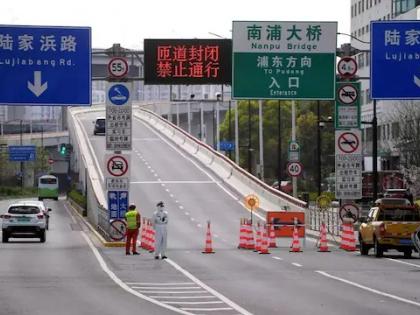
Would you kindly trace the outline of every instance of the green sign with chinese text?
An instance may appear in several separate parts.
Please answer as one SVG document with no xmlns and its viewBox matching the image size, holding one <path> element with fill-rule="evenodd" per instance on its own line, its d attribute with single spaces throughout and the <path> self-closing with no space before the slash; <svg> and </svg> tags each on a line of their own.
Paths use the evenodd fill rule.
<svg viewBox="0 0 420 315">
<path fill-rule="evenodd" d="M 337 22 L 261 22 L 233 21 L 233 70 L 232 97 L 236 99 L 335 99 L 336 40 Z"/>
</svg>

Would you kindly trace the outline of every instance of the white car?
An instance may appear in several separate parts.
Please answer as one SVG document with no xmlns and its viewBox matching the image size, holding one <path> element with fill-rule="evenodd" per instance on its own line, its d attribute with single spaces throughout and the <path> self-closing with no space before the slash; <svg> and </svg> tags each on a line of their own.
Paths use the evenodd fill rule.
<svg viewBox="0 0 420 315">
<path fill-rule="evenodd" d="M 1 215 L 2 221 L 2 243 L 8 242 L 9 238 L 40 238 L 40 242 L 45 242 L 46 238 L 47 220 L 48 210 L 42 202 L 36 201 L 21 201 L 21 202 L 10 204 L 6 213 Z"/>
</svg>

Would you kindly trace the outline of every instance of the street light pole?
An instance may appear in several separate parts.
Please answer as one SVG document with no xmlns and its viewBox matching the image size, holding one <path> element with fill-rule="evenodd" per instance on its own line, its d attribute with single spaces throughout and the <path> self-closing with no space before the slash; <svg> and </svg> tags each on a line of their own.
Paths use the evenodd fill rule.
<svg viewBox="0 0 420 315">
<path fill-rule="evenodd" d="M 23 191 L 24 183 L 23 164 L 23 161 L 21 161 L 20 164 L 20 174 L 21 184 L 21 188 Z M 20 146 L 24 145 L 23 144 L 23 120 L 20 120 Z"/>
<path fill-rule="evenodd" d="M 318 196 L 322 195 L 321 194 L 321 132 L 320 127 L 321 129 L 320 123 L 321 125 L 320 112 L 320 102 L 318 99 L 317 104 L 317 153 L 317 162 L 318 166 L 317 171 L 317 188 Z"/>
<path fill-rule="evenodd" d="M 252 160 L 252 154 L 251 149 L 252 151 L 251 134 L 251 102 L 252 101 L 248 100 L 248 171 L 251 175 L 252 173 L 252 163 L 251 158 Z"/>
<path fill-rule="evenodd" d="M 377 149 L 378 144 L 377 141 L 377 120 L 376 103 L 376 99 L 374 99 L 373 102 L 373 110 L 372 129 L 373 127 L 372 134 L 372 156 L 373 162 L 372 160 L 373 180 L 373 198 L 374 202 L 377 199 L 378 195 L 378 181 L 377 160 L 377 156 L 378 158 Z"/>
<path fill-rule="evenodd" d="M 277 157 L 278 163 L 278 180 L 277 178 L 278 184 L 278 190 L 281 190 L 282 169 L 282 157 L 281 134 L 281 102 L 282 101 L 278 100 L 278 159 Z"/>
</svg>

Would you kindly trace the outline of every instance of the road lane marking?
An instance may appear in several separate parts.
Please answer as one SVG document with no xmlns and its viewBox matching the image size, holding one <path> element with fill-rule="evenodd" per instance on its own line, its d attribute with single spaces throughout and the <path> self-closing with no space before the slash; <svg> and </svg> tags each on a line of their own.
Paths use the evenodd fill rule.
<svg viewBox="0 0 420 315">
<path fill-rule="evenodd" d="M 88 236 L 84 232 L 80 232 L 85 239 L 88 245 L 92 251 L 103 271 L 118 285 L 127 292 L 128 292 L 140 298 L 150 302 L 154 304 L 165 308 L 173 311 L 180 314 L 191 315 L 195 315 L 186 311 L 161 302 L 155 299 L 153 299 L 131 288 L 120 279 L 111 271 L 103 258 Z"/>
<path fill-rule="evenodd" d="M 218 297 L 216 297 L 212 295 L 206 295 L 188 296 L 163 296 L 159 295 L 155 296 L 150 296 L 151 298 L 166 299 L 193 299 L 210 298 L 214 299 Z"/>
<path fill-rule="evenodd" d="M 234 309 L 238 312 L 243 315 L 252 315 L 252 314 L 223 295 L 210 287 L 187 271 L 170 259 L 165 259 L 165 262 L 168 263 L 174 267 L 174 268 L 182 273 L 192 281 L 218 298 Z"/>
<path fill-rule="evenodd" d="M 232 310 L 232 308 L 181 308 L 182 310 L 191 311 L 219 311 Z"/>
<path fill-rule="evenodd" d="M 420 268 L 420 265 L 415 264 L 406 262 L 405 261 L 401 261 L 397 259 L 387 258 L 385 259 L 402 264 L 404 264 L 418 268 Z"/>
<path fill-rule="evenodd" d="M 420 307 L 420 303 L 394 295 L 381 291 L 362 285 L 342 278 L 331 275 L 323 271 L 317 270 L 319 271 L 315 271 L 315 272 L 324 276 L 328 278 L 336 280 L 353 286 L 367 291 L 375 294 L 390 298 L 405 303 Z"/>
<path fill-rule="evenodd" d="M 150 294 L 152 293 L 156 294 L 157 293 L 174 294 L 190 294 L 203 293 L 207 293 L 207 291 L 205 290 L 197 290 L 193 291 L 189 290 L 187 291 L 168 291 L 150 290 L 140 290 L 136 289 L 137 292 Z M 164 288 L 167 289 L 169 288 Z"/>
<path fill-rule="evenodd" d="M 165 287 L 164 287 L 146 286 L 132 286 L 133 289 L 150 290 L 148 289 L 159 290 L 166 290 L 169 288 Z M 170 289 L 173 290 L 191 289 L 201 289 L 201 287 L 197 286 L 187 286 L 189 287 L 181 286 L 171 286 Z"/>
<path fill-rule="evenodd" d="M 173 304 L 177 304 L 194 305 L 212 304 L 222 304 L 225 302 L 221 301 L 202 301 L 196 302 L 172 301 L 162 301 L 162 303 Z"/>
<path fill-rule="evenodd" d="M 179 285 L 191 285 L 196 284 L 193 282 L 169 282 L 165 283 L 159 282 L 159 283 L 141 282 L 125 282 L 126 284 L 133 285 L 145 285 L 162 286 Z"/>
<path fill-rule="evenodd" d="M 211 181 L 193 181 L 182 180 L 178 181 L 132 181 L 129 183 L 134 184 L 216 184 L 215 182 Z"/>
<path fill-rule="evenodd" d="M 284 260 L 282 258 L 275 256 L 271 258 L 281 261 L 282 260 Z"/>
<path fill-rule="evenodd" d="M 297 267 L 302 267 L 302 265 L 297 263 L 293 263 L 291 264 Z"/>
</svg>

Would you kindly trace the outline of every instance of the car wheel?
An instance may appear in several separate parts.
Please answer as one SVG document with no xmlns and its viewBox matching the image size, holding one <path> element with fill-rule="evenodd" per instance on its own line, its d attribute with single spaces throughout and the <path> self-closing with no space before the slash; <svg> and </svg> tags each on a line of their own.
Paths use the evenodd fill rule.
<svg viewBox="0 0 420 315">
<path fill-rule="evenodd" d="M 39 238 L 40 236 L 40 242 L 44 243 L 46 240 L 46 234 L 45 230 L 41 230 L 40 234 Z"/>
<path fill-rule="evenodd" d="M 3 230 L 2 233 L 2 241 L 3 243 L 7 243 L 9 239 L 9 237 L 6 231 Z"/>
<path fill-rule="evenodd" d="M 362 256 L 368 255 L 369 249 L 369 248 L 366 243 L 364 243 L 361 237 L 359 237 L 360 251 L 361 255 L 364 255 Z"/>
<path fill-rule="evenodd" d="M 383 257 L 383 249 L 381 245 L 379 243 L 375 237 L 374 244 L 374 249 L 375 257 L 379 258 L 382 257 Z"/>
<path fill-rule="evenodd" d="M 58 201 L 58 197 L 55 197 L 54 200 Z"/>
<path fill-rule="evenodd" d="M 411 258 L 412 252 L 412 250 L 410 249 L 405 249 L 404 252 L 404 258 Z"/>
</svg>

